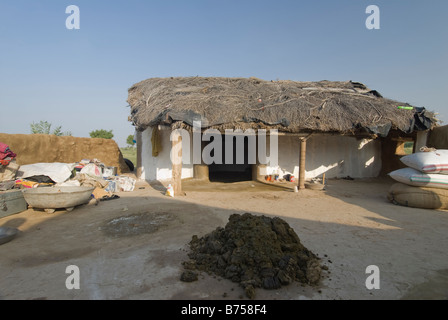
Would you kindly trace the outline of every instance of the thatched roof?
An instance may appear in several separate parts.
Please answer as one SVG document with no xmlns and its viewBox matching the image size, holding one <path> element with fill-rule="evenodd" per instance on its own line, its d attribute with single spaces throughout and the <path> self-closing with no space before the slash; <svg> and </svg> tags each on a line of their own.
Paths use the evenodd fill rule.
<svg viewBox="0 0 448 320">
<path fill-rule="evenodd" d="M 399 106 L 410 106 L 409 104 L 384 98 L 376 90 L 371 90 L 361 83 L 349 81 L 345 82 L 332 82 L 328 81 L 312 82 L 282 81 L 266 81 L 254 78 L 220 78 L 188 77 L 186 78 L 152 78 L 136 84 L 130 88 L 128 102 L 131 107 L 131 115 L 130 119 L 138 130 L 143 130 L 148 127 L 162 124 L 176 126 L 182 125 L 193 126 L 193 120 L 200 120 L 203 127 L 212 127 L 220 129 L 274 128 L 284 132 L 331 132 L 347 134 L 367 133 L 385 135 L 393 128 L 408 133 L 416 129 L 415 122 L 415 110 L 398 109 Z"/>
</svg>

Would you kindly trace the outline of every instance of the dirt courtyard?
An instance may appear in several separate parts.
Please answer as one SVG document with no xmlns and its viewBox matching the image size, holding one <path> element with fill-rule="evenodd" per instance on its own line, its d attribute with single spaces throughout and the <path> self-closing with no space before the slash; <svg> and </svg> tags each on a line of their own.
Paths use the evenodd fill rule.
<svg viewBox="0 0 448 320">
<path fill-rule="evenodd" d="M 302 286 L 297 282 L 277 290 L 257 290 L 256 299 L 262 300 L 393 299 L 448 299 L 448 211 L 409 208 L 393 205 L 386 200 L 387 192 L 393 181 L 387 178 L 364 180 L 329 180 L 325 191 L 307 189 L 296 193 L 289 189 L 273 187 L 254 182 L 243 182 L 231 184 L 184 182 L 185 197 L 170 198 L 164 195 L 163 185 L 138 182 L 135 191 L 127 193 L 118 193 L 119 199 L 81 206 L 70 212 L 62 210 L 52 214 L 31 210 L 0 219 L 0 226 L 16 227 L 21 231 L 14 240 L 0 246 L 0 300 L 38 299 L 59 300 L 110 300 L 114 299 L 153 300 L 247 300 L 242 288 L 228 280 L 202 273 L 197 282 L 181 282 L 182 262 L 187 259 L 188 245 L 193 235 L 202 236 L 226 225 L 230 215 L 247 213 L 282 218 L 295 230 L 303 245 L 316 254 L 325 269 L 319 287 Z M 380 289 L 366 289 L 366 267 L 376 265 L 380 272 Z M 76 265 L 80 271 L 80 290 L 68 290 L 66 267 Z"/>
</svg>

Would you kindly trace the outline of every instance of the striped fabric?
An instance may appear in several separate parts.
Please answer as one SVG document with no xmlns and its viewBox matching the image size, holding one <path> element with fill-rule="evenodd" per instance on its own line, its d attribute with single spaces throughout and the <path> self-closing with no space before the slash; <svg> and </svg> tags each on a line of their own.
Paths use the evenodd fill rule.
<svg viewBox="0 0 448 320">
<path fill-rule="evenodd" d="M 433 173 L 448 174 L 448 164 L 435 164 L 431 165 L 427 165 L 422 167 L 422 171 L 426 173 Z"/>
<path fill-rule="evenodd" d="M 397 181 L 408 185 L 420 187 L 439 188 L 444 189 L 448 189 L 448 175 L 438 174 L 429 174 L 421 172 L 412 168 L 403 168 L 389 173 L 389 176 L 393 179 Z"/>
</svg>

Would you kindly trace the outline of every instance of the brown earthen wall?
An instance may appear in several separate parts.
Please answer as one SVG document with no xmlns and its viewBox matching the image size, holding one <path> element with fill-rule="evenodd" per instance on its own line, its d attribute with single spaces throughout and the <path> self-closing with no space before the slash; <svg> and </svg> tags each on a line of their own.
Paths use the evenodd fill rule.
<svg viewBox="0 0 448 320">
<path fill-rule="evenodd" d="M 438 149 L 448 149 L 448 124 L 447 126 L 437 127 L 430 131 L 428 139 L 427 144 L 428 147 L 432 147 Z"/>
<path fill-rule="evenodd" d="M 47 135 L 33 134 L 29 135 L 19 134 L 6 134 L 0 133 L 0 142 L 7 144 L 13 152 L 17 154 L 16 162 L 20 165 L 39 163 L 53 163 L 57 162 L 64 163 L 73 163 L 81 161 L 83 159 L 98 159 L 107 166 L 117 167 L 118 174 L 127 173 L 129 169 L 124 161 L 122 154 L 115 140 L 68 137 L 60 137 L 53 135 Z"/>
</svg>

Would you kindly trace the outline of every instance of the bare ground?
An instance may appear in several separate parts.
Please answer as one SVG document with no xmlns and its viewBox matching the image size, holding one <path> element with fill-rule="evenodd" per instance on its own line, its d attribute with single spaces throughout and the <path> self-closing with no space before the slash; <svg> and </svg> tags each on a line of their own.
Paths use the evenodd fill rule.
<svg viewBox="0 0 448 320">
<path fill-rule="evenodd" d="M 252 182 L 211 184 L 188 181 L 184 182 L 185 197 L 170 198 L 164 195 L 164 185 L 139 182 L 134 192 L 118 193 L 119 199 L 81 206 L 70 212 L 58 211 L 54 214 L 30 210 L 0 220 L 0 226 L 16 227 L 21 231 L 13 241 L 0 246 L 0 299 L 12 300 L 25 299 L 64 299 L 203 300 L 246 299 L 243 290 L 236 284 L 212 275 L 201 274 L 198 281 L 190 283 L 181 282 L 182 262 L 187 259 L 188 243 L 193 235 L 202 236 L 226 224 L 230 214 L 247 212 L 282 218 L 296 231 L 303 245 L 319 256 L 323 265 L 328 267 L 319 286 L 311 287 L 292 284 L 277 290 L 257 290 L 257 300 L 345 299 L 448 299 L 448 212 L 395 206 L 387 201 L 386 195 L 392 181 L 388 178 L 365 180 L 330 180 L 325 191 L 305 190 L 295 193 L 290 189 L 274 187 Z M 67 290 L 65 283 L 68 276 L 65 271 L 70 264 L 80 268 L 80 290 Z M 379 266 L 380 273 L 380 289 L 368 290 L 365 284 L 367 277 L 366 268 L 371 265 Z"/>
</svg>

